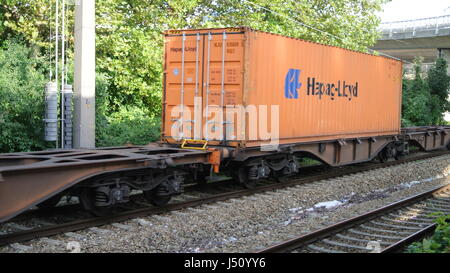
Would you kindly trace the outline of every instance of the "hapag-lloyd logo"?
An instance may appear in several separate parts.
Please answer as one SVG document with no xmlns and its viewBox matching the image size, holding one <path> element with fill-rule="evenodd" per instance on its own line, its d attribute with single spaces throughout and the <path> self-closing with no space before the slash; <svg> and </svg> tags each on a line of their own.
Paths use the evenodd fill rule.
<svg viewBox="0 0 450 273">
<path fill-rule="evenodd" d="M 289 99 L 297 99 L 298 97 L 298 93 L 297 89 L 299 89 L 302 85 L 299 81 L 301 71 L 298 69 L 289 69 L 285 79 L 285 97 Z"/>
<path fill-rule="evenodd" d="M 354 98 L 358 98 L 358 82 L 355 82 L 355 84 L 349 84 L 345 81 L 338 80 L 338 81 L 333 83 L 328 82 L 328 83 L 320 81 L 314 77 L 308 77 L 307 80 L 306 96 L 318 96 L 320 100 L 323 97 L 327 97 L 331 100 L 340 99 L 347 99 L 350 101 Z M 285 79 L 284 92 L 285 98 L 290 99 L 299 99 L 299 90 L 302 86 L 302 83 L 300 81 L 300 77 L 301 69 L 289 69 L 286 75 Z"/>
</svg>

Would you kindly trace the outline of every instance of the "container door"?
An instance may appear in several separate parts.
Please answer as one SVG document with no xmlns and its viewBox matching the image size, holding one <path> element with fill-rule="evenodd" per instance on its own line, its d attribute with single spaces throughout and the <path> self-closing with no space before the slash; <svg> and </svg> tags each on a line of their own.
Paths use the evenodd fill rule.
<svg viewBox="0 0 450 273">
<path fill-rule="evenodd" d="M 235 126 L 238 115 L 232 113 L 242 104 L 242 83 L 244 36 L 243 32 L 225 32 L 221 30 L 201 30 L 197 32 L 192 31 L 185 33 L 173 34 L 165 36 L 165 71 L 164 126 L 163 137 L 171 142 L 183 139 L 202 139 L 210 141 L 229 141 L 237 139 Z"/>
<path fill-rule="evenodd" d="M 224 144 L 229 141 L 233 141 L 237 140 L 237 128 L 239 111 L 242 105 L 242 81 L 243 65 L 244 43 L 244 33 L 218 31 L 205 34 L 204 73 L 203 105 L 204 111 L 203 138 L 207 140 L 214 140 L 219 141 Z"/>
<path fill-rule="evenodd" d="M 177 140 L 184 139 L 200 139 L 201 126 L 202 122 L 202 93 L 203 49 L 203 41 L 204 37 L 199 33 L 188 34 L 183 34 L 166 37 L 166 54 L 165 71 L 166 75 L 165 84 L 165 102 L 164 133 L 165 137 Z"/>
</svg>

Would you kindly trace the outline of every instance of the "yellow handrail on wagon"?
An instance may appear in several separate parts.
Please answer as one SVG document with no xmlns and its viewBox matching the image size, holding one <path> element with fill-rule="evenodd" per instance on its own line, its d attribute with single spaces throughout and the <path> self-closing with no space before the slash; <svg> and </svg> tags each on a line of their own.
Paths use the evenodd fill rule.
<svg viewBox="0 0 450 273">
<path fill-rule="evenodd" d="M 186 149 L 207 150 L 206 149 L 208 141 L 206 140 L 187 139 L 183 139 L 183 141 L 181 147 L 181 148 Z M 194 146 L 186 146 L 186 144 L 203 144 L 203 146 L 202 147 Z"/>
</svg>

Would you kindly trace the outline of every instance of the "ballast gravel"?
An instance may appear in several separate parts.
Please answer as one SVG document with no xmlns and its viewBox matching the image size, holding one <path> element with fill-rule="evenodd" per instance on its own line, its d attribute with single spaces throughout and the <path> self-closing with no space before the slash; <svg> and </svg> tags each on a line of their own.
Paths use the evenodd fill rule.
<svg viewBox="0 0 450 273">
<path fill-rule="evenodd" d="M 433 188 L 450 182 L 450 155 L 445 155 L 430 159 L 412 162 L 396 166 L 316 182 L 231 200 L 157 216 L 142 217 L 117 224 L 103 226 L 96 229 L 90 229 L 54 236 L 49 239 L 38 239 L 16 245 L 12 245 L 0 248 L 0 252 L 193 252 L 251 252 L 291 238 L 329 225 Z"/>
</svg>

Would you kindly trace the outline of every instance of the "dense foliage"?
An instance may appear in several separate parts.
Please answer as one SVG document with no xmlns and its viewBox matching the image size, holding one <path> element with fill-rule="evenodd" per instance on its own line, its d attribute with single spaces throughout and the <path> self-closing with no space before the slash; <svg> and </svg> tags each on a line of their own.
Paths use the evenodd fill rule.
<svg viewBox="0 0 450 273">
<path fill-rule="evenodd" d="M 430 238 L 424 239 L 420 242 L 414 243 L 408 247 L 407 252 L 414 253 L 450 253 L 450 214 L 445 215 L 441 214 L 435 221 L 437 225 L 436 229 L 434 233 Z"/>
<path fill-rule="evenodd" d="M 434 119 L 432 120 L 432 124 L 441 124 L 444 122 L 442 114 L 446 111 L 450 111 L 450 105 L 448 101 L 448 94 L 450 87 L 450 78 L 448 74 L 447 69 L 448 65 L 445 59 L 441 58 L 438 58 L 434 66 L 429 70 L 427 79 L 428 85 L 432 99 L 432 104 L 437 108 L 433 110 L 434 114 Z"/>
<path fill-rule="evenodd" d="M 16 41 L 5 41 L 0 48 L 0 152 L 7 152 L 37 150 L 47 147 L 43 139 L 44 130 L 43 125 L 43 116 L 44 106 L 43 87 L 46 83 L 45 74 L 46 63 L 41 58 L 34 56 L 31 49 Z"/>
<path fill-rule="evenodd" d="M 449 103 L 447 100 L 450 83 L 450 78 L 447 74 L 447 63 L 443 58 L 438 58 L 432 68 L 430 69 L 425 77 L 421 71 L 421 64 L 420 60 L 416 60 L 415 69 L 415 74 L 414 79 L 403 79 L 402 108 L 402 127 L 433 125 L 441 125 L 445 123 L 443 116 L 445 112 L 450 110 Z"/>
</svg>

